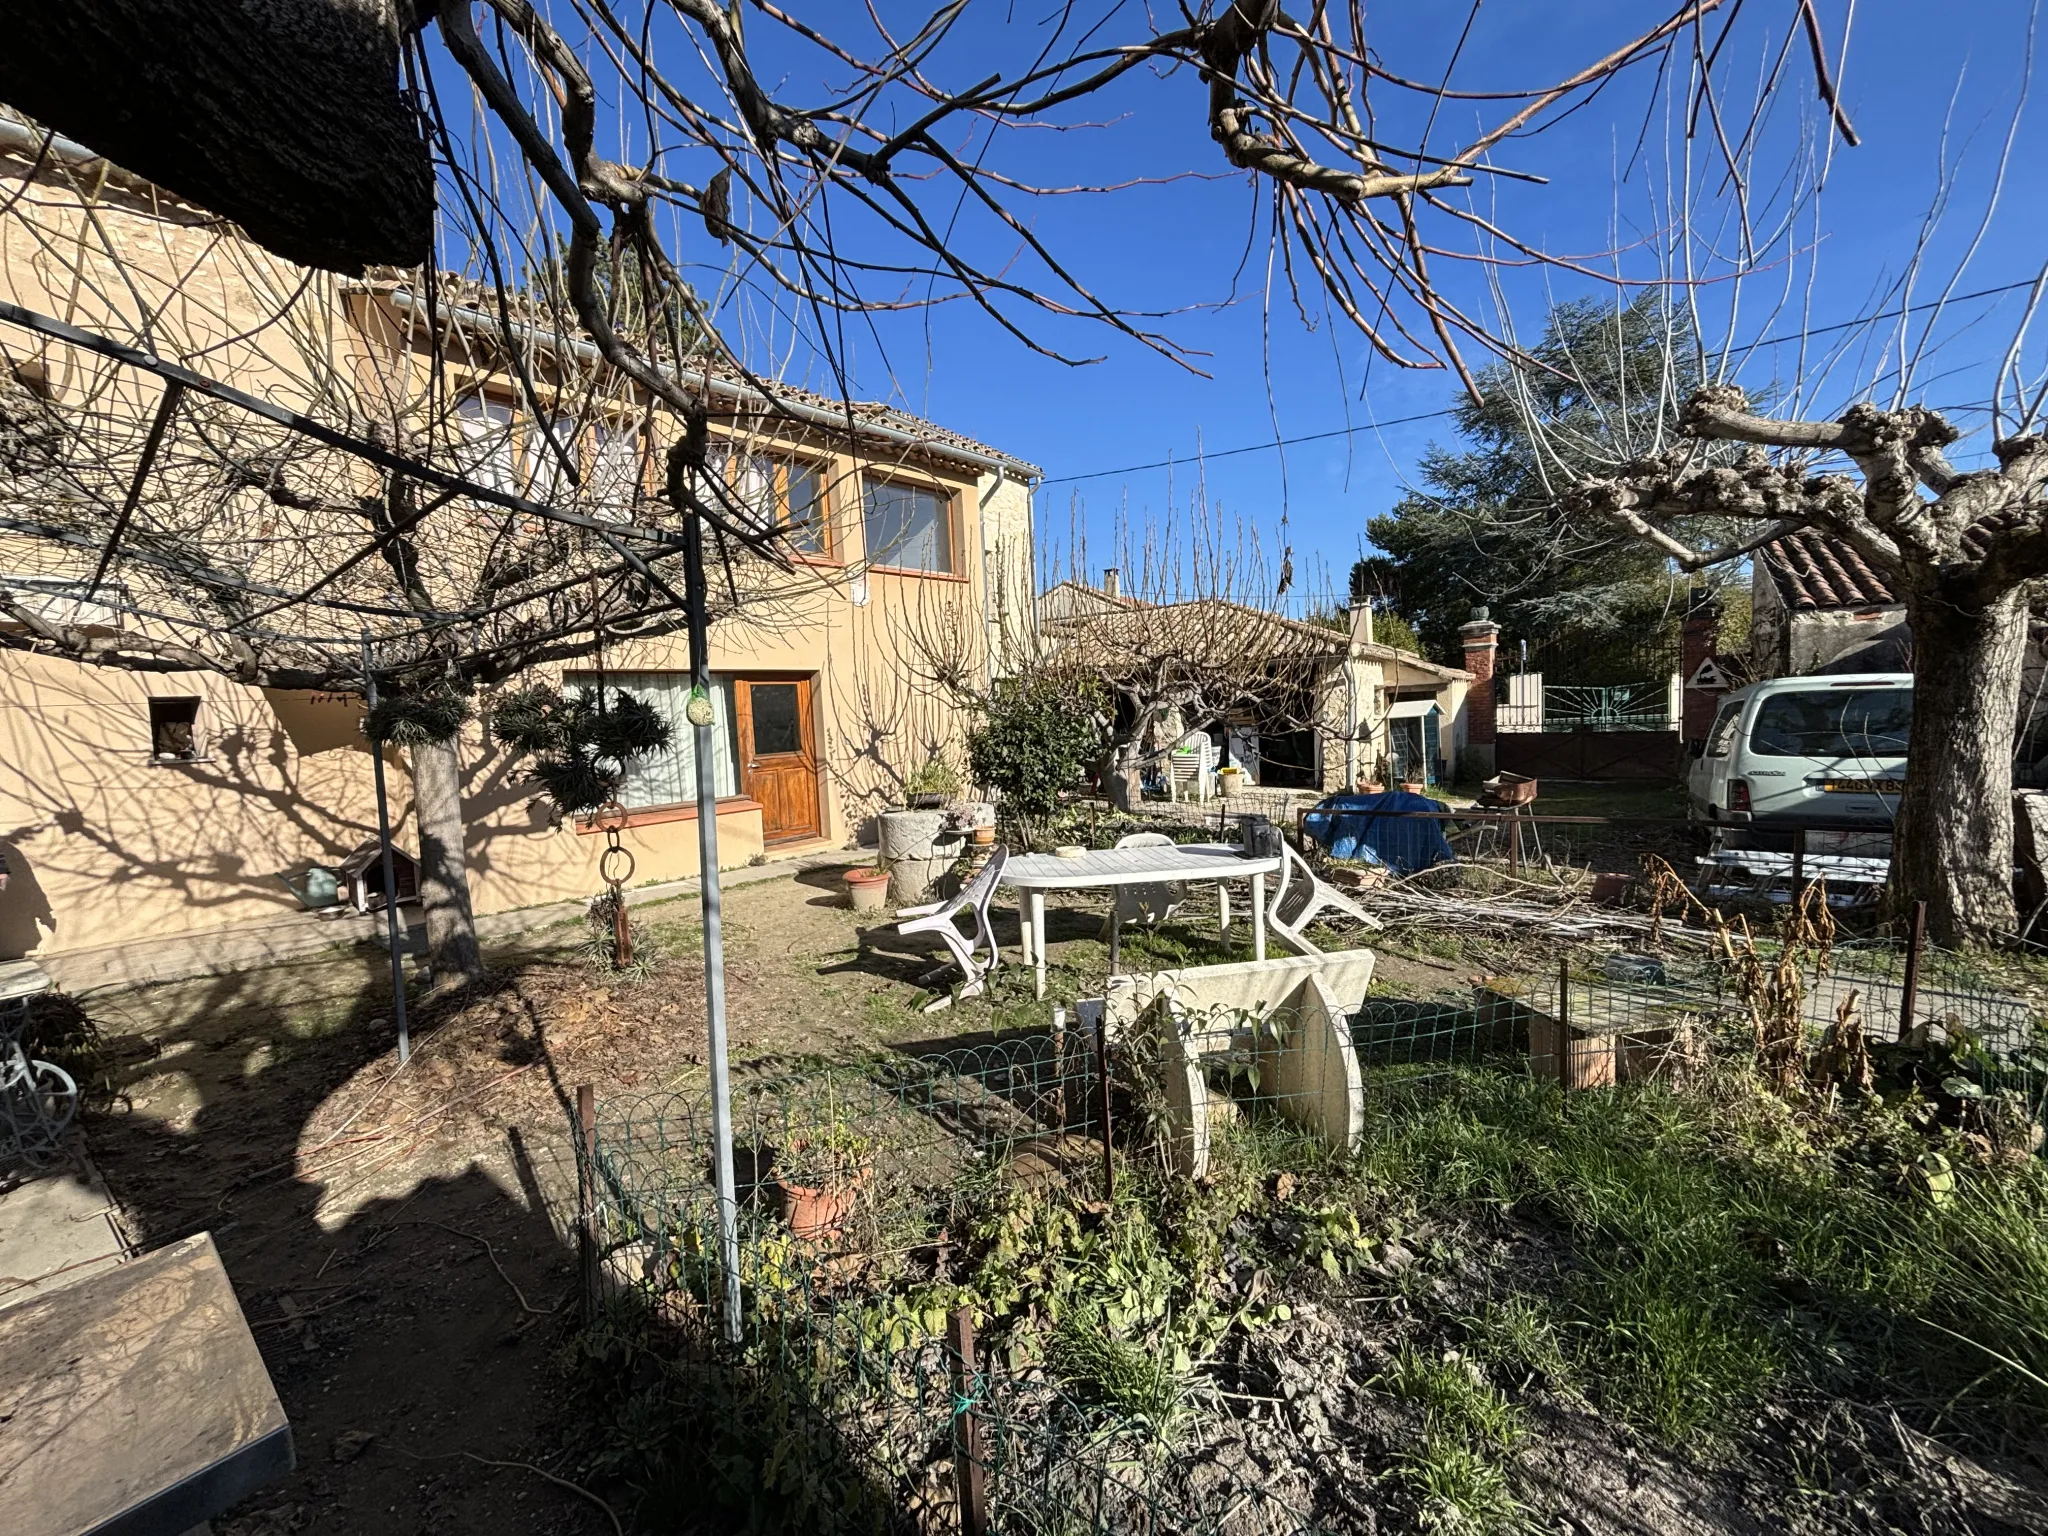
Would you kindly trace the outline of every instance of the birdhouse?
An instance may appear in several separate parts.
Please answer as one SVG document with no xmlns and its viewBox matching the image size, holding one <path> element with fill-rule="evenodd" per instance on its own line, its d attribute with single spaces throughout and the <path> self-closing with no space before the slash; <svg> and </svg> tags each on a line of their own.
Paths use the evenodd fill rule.
<svg viewBox="0 0 2048 1536">
<path fill-rule="evenodd" d="M 382 909 L 385 899 L 383 861 L 379 841 L 370 838 L 351 852 L 338 868 L 339 881 L 348 901 L 359 914 Z M 394 845 L 391 853 L 393 874 L 400 904 L 418 901 L 418 867 L 415 859 Z"/>
</svg>

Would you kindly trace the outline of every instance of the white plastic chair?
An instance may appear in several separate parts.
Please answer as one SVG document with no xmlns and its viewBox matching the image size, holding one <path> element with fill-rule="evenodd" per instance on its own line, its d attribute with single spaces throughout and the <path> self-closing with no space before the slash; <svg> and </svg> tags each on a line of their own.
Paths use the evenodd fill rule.
<svg viewBox="0 0 2048 1536">
<path fill-rule="evenodd" d="M 1007 848 L 997 847 L 981 870 L 951 899 L 902 909 L 896 914 L 899 919 L 912 919 L 898 924 L 897 933 L 904 936 L 931 933 L 938 935 L 963 973 L 964 983 L 958 994 L 961 999 L 982 994 L 987 975 L 1000 964 L 1000 954 L 989 920 L 989 912 L 1007 856 Z M 956 920 L 964 911 L 972 914 L 974 929 L 971 935 L 963 934 Z M 954 996 L 947 994 L 927 1005 L 925 1012 L 937 1011 L 951 1005 Z M 976 958 L 981 951 L 987 953 L 985 962 Z"/>
<path fill-rule="evenodd" d="M 1129 923 L 1156 926 L 1173 915 L 1187 898 L 1188 889 L 1183 881 L 1117 885 L 1112 911 L 1105 920 L 1102 932 L 1106 940 L 1118 925 Z M 1118 839 L 1114 846 L 1118 849 L 1174 846 L 1173 838 L 1154 832 L 1135 832 Z"/>
<path fill-rule="evenodd" d="M 1324 952 L 1305 937 L 1305 929 L 1318 914 L 1328 909 L 1354 919 L 1371 930 L 1383 929 L 1383 924 L 1342 892 L 1318 878 L 1301 854 L 1283 838 L 1280 880 L 1268 910 L 1268 927 L 1301 955 L 1316 955 Z"/>
</svg>

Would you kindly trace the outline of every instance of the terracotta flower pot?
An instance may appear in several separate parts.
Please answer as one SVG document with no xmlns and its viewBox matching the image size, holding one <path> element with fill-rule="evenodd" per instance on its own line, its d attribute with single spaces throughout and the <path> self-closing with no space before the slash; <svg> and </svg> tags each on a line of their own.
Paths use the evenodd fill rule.
<svg viewBox="0 0 2048 1536">
<path fill-rule="evenodd" d="M 850 905 L 855 912 L 870 912 L 882 910 L 887 903 L 889 871 L 870 867 L 847 870 L 844 878 L 848 889 Z"/>
<path fill-rule="evenodd" d="M 823 1185 L 809 1185 L 778 1179 L 776 1184 L 782 1217 L 794 1237 L 805 1241 L 836 1236 L 857 1205 L 861 1191 L 872 1178 L 872 1167 L 863 1167 L 845 1182 Z"/>
<path fill-rule="evenodd" d="M 995 828 L 991 826 L 978 826 L 973 829 L 973 841 L 976 846 L 991 846 L 995 840 Z"/>
</svg>

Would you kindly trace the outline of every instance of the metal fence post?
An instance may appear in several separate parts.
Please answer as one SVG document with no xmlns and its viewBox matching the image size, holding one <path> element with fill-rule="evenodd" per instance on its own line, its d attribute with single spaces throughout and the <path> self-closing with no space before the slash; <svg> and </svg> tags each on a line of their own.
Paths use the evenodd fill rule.
<svg viewBox="0 0 2048 1536">
<path fill-rule="evenodd" d="M 1572 1064 L 1568 959 L 1561 954 L 1558 965 L 1558 997 L 1556 1015 L 1559 1058 L 1559 1072 L 1561 1091 L 1568 1094 L 1572 1086 L 1570 1080 Z"/>
<path fill-rule="evenodd" d="M 583 1310 L 587 1321 L 595 1312 L 597 1286 L 596 1129 L 593 1085 L 583 1084 L 578 1086 L 576 1096 L 580 1136 L 578 1244 L 583 1284 Z"/>
<path fill-rule="evenodd" d="M 960 1306 L 950 1314 L 948 1322 L 949 1365 L 953 1402 L 953 1450 L 961 1536 L 985 1536 L 988 1530 L 987 1471 L 983 1450 L 979 1409 L 979 1380 L 974 1366 L 975 1338 L 971 1310 Z"/>
<path fill-rule="evenodd" d="M 1802 905 L 1805 892 L 1805 863 L 1807 847 L 1807 830 L 1802 826 L 1793 828 L 1792 838 L 1791 896 L 1795 912 Z"/>
<path fill-rule="evenodd" d="M 1922 948 L 1924 943 L 1927 904 L 1925 900 L 1915 900 L 1912 909 L 1900 1008 L 1898 1040 L 1904 1044 L 1912 1033 L 1917 1003 L 1917 992 Z"/>
<path fill-rule="evenodd" d="M 1114 1177 L 1111 1108 L 1111 1087 L 1108 1069 L 1107 1010 L 1106 1005 L 1097 1020 L 1094 1035 L 1095 1062 L 1099 1087 L 1105 1203 L 1114 1201 Z"/>
<path fill-rule="evenodd" d="M 398 1061 L 402 1067 L 409 1061 L 409 1025 L 402 958 L 404 943 L 399 915 L 384 759 L 384 744 L 370 739 L 378 823 L 388 947 L 393 991 L 393 1012 L 396 1023 Z M 371 633 L 367 628 L 362 633 L 361 644 L 366 710 L 374 713 L 379 701 L 372 660 Z"/>
</svg>

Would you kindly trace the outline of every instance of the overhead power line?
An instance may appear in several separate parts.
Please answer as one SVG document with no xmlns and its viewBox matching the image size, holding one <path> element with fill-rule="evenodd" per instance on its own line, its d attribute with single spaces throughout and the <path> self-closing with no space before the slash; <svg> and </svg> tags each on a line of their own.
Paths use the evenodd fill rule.
<svg viewBox="0 0 2048 1536">
<path fill-rule="evenodd" d="M 1181 457 L 1076 474 L 1045 477 L 1040 485 L 1054 485 L 1210 461 L 1266 451 L 1453 415 L 1455 406 L 1442 409 L 1298 436 L 1277 438 L 1262 443 L 1215 451 L 1201 451 Z M 2034 286 L 2035 279 L 2027 279 L 1972 292 L 1907 306 L 1900 310 L 1889 309 L 1826 325 L 1808 327 L 1744 344 L 1739 350 L 1745 352 L 1845 330 L 1879 321 L 1940 307 L 1998 296 Z"/>
</svg>

